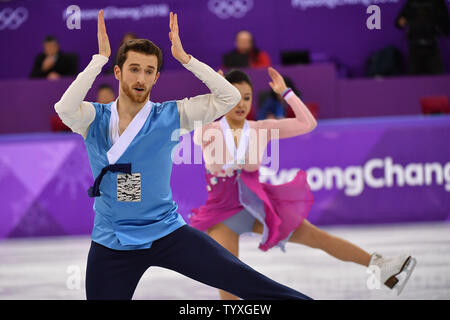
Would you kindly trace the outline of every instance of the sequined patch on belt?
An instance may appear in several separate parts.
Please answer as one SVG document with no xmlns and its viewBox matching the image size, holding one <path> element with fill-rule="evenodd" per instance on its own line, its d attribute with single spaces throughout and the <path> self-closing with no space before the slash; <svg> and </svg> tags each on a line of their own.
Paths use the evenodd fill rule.
<svg viewBox="0 0 450 320">
<path fill-rule="evenodd" d="M 141 173 L 134 173 L 132 174 L 117 174 L 117 201 L 126 202 L 141 202 Z"/>
</svg>

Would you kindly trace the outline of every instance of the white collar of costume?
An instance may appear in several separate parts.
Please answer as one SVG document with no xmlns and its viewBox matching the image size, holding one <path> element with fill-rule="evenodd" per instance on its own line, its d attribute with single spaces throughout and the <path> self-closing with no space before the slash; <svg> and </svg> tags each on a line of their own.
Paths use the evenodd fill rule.
<svg viewBox="0 0 450 320">
<path fill-rule="evenodd" d="M 111 104 L 111 114 L 109 127 L 109 131 L 110 139 L 112 146 L 107 153 L 107 157 L 110 164 L 115 164 L 117 160 L 121 157 L 143 126 L 146 120 L 150 113 L 152 106 L 152 102 L 148 101 L 141 110 L 140 110 L 129 124 L 123 133 L 119 137 L 119 118 L 117 110 L 117 103 L 118 99 Z"/>
<path fill-rule="evenodd" d="M 249 127 L 248 122 L 249 121 L 245 120 L 240 139 L 239 144 L 237 150 L 234 140 L 231 127 L 230 128 L 225 116 L 221 119 L 220 123 L 222 130 L 224 133 L 226 146 L 233 157 L 233 163 L 228 163 L 223 166 L 224 171 L 225 170 L 230 167 L 231 167 L 235 164 L 245 164 L 245 156 L 248 145 L 249 137 Z"/>
</svg>

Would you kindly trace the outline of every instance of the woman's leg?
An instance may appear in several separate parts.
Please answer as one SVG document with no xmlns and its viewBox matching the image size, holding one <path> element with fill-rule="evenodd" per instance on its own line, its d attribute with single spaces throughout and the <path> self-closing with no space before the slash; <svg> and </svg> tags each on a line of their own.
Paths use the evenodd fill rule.
<svg viewBox="0 0 450 320">
<path fill-rule="evenodd" d="M 320 249 L 337 258 L 343 261 L 350 261 L 364 266 L 368 266 L 370 261 L 371 255 L 359 247 L 343 239 L 330 234 L 318 228 L 305 219 L 300 226 L 300 227 L 295 230 L 289 240 L 289 242 L 298 243 L 314 248 Z M 263 225 L 258 221 L 256 221 L 253 228 L 253 232 L 259 233 L 263 233 Z"/>
<path fill-rule="evenodd" d="M 213 239 L 203 232 L 186 225 L 166 236 L 154 242 L 152 246 L 154 261 L 153 265 L 169 269 L 210 286 L 227 291 L 243 299 L 300 300 L 311 300 L 308 296 L 276 282 L 251 268 L 237 258 Z"/>
<path fill-rule="evenodd" d="M 219 223 L 207 230 L 207 234 L 211 237 L 231 253 L 238 258 L 239 252 L 239 235 L 230 229 L 223 223 Z M 219 293 L 222 300 L 239 300 L 239 298 L 223 290 L 219 290 Z"/>
</svg>

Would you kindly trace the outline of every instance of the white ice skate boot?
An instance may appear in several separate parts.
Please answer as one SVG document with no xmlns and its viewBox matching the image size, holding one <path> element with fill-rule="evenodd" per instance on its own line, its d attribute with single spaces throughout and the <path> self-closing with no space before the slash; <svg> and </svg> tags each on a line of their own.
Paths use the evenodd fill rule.
<svg viewBox="0 0 450 320">
<path fill-rule="evenodd" d="M 389 288 L 397 291 L 397 295 L 400 295 L 402 291 L 410 277 L 413 270 L 414 270 L 416 263 L 416 259 L 409 255 L 403 255 L 393 258 L 387 259 L 383 257 L 377 253 L 373 253 L 369 264 L 369 268 L 377 266 L 379 271 L 378 273 L 380 278 L 380 282 L 384 284 Z M 403 277 L 399 277 L 399 274 L 403 272 L 407 274 Z"/>
</svg>

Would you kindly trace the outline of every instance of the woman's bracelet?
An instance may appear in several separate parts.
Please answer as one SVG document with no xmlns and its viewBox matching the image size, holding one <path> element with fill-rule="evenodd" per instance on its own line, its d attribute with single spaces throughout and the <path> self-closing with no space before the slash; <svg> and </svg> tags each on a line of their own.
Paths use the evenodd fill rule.
<svg viewBox="0 0 450 320">
<path fill-rule="evenodd" d="M 291 94 L 294 94 L 291 88 L 287 88 L 282 94 L 283 99 L 286 99 L 284 100 L 288 99 Z"/>
</svg>

